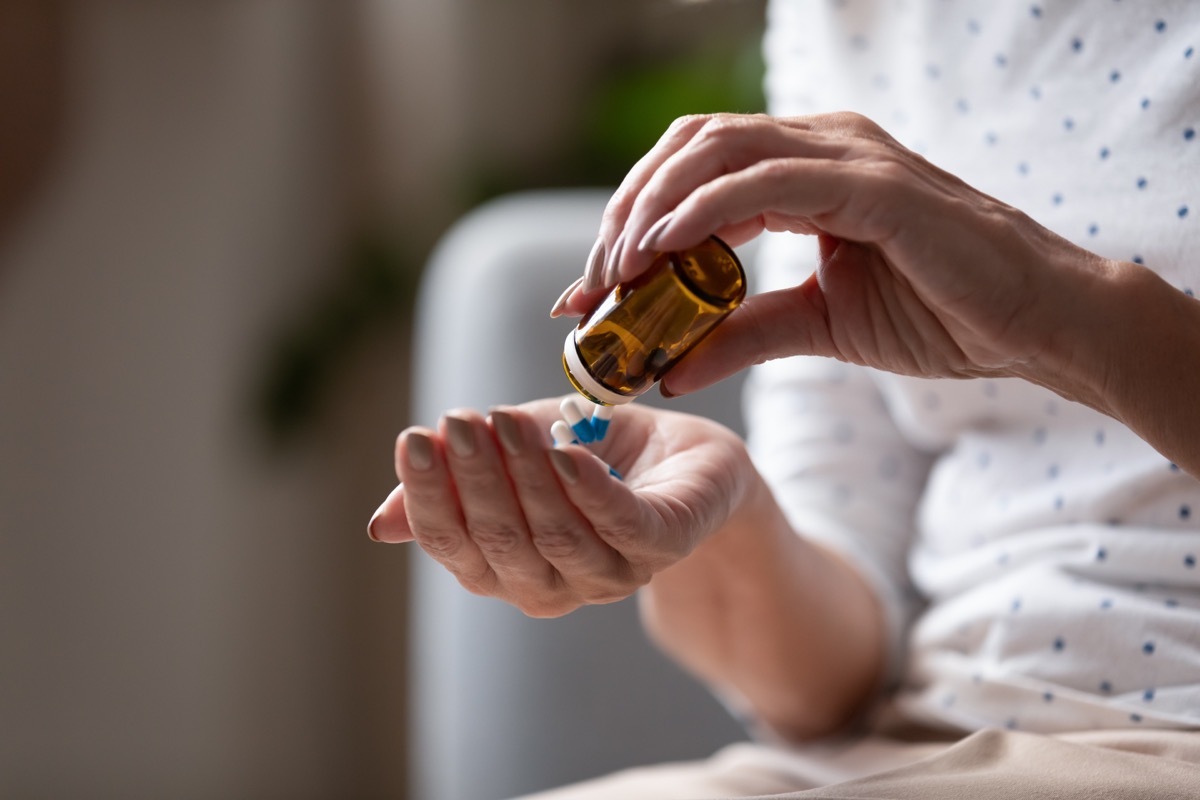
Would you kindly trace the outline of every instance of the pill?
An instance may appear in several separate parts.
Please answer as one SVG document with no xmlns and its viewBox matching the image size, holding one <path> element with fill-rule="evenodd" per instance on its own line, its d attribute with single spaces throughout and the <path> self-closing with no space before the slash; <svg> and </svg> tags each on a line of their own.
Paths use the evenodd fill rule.
<svg viewBox="0 0 1200 800">
<path fill-rule="evenodd" d="M 551 427 L 551 435 L 554 441 L 555 445 L 559 446 L 571 444 L 578 444 L 579 442 L 569 425 L 562 420 L 556 420 Z"/>
<path fill-rule="evenodd" d="M 560 409 L 564 418 L 580 443 L 588 444 L 596 440 L 596 436 L 593 430 L 591 422 L 586 418 L 575 403 L 574 398 L 568 397 L 561 400 Z"/>
<path fill-rule="evenodd" d="M 551 427 L 551 434 L 556 446 L 560 446 L 580 443 L 576 438 L 571 427 L 564 420 L 556 420 Z M 620 473 L 607 464 L 610 475 L 618 480 L 623 482 L 623 478 Z"/>
<path fill-rule="evenodd" d="M 608 405 L 596 405 L 590 422 L 593 430 L 596 441 L 601 441 L 605 438 L 613 414 L 614 406 Z"/>
</svg>

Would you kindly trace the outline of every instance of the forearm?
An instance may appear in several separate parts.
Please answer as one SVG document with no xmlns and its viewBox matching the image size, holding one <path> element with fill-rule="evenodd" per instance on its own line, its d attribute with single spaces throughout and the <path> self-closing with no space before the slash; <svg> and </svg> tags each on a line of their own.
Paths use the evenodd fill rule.
<svg viewBox="0 0 1200 800">
<path fill-rule="evenodd" d="M 884 661 L 885 640 L 883 614 L 874 595 L 857 573 L 833 554 L 794 534 L 760 476 L 755 475 L 752 489 L 728 524 L 698 547 L 688 558 L 655 577 L 640 595 L 645 628 L 660 646 L 709 685 L 748 703 L 755 715 L 783 737 L 800 740 L 832 732 L 849 720 L 876 689 Z"/>
<path fill-rule="evenodd" d="M 1084 332 L 1083 342 L 1049 347 L 1045 364 L 1032 378 L 1067 397 L 1083 402 L 1122 422 L 1175 464 L 1195 477 L 1200 477 L 1200 320 L 1200 302 L 1178 290 L 1147 268 L 1127 263 L 1109 263 L 1071 313 L 1087 315 L 1088 323 L 1078 328 Z"/>
</svg>

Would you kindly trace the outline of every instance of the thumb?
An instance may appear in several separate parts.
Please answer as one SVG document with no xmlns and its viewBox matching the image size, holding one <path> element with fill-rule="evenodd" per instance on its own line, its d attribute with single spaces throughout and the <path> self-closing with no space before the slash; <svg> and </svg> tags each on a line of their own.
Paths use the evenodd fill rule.
<svg viewBox="0 0 1200 800">
<path fill-rule="evenodd" d="M 662 393 L 669 397 L 698 391 L 752 365 L 778 358 L 796 355 L 834 355 L 836 351 L 832 344 L 825 301 L 815 273 L 800 285 L 749 297 L 720 325 L 668 372 L 660 386 Z"/>
</svg>

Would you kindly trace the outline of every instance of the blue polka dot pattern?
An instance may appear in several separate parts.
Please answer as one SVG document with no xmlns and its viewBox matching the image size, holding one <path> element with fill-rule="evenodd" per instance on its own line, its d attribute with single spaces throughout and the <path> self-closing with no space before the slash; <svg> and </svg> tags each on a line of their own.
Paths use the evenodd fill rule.
<svg viewBox="0 0 1200 800">
<path fill-rule="evenodd" d="M 797 436 L 779 438 L 777 423 L 767 425 L 781 500 L 799 531 L 811 519 L 838 551 L 864 563 L 891 598 L 910 580 L 931 604 L 929 613 L 917 616 L 909 649 L 921 679 L 906 692 L 922 711 L 951 725 L 978 724 L 1045 730 L 1162 723 L 1183 716 L 1200 728 L 1200 710 L 1182 700 L 1200 672 L 1200 514 L 1200 484 L 1113 419 L 1018 380 L 918 381 L 871 374 L 861 386 L 880 397 L 897 429 L 885 436 L 850 410 L 845 396 L 794 415 Z M 999 4 L 985 0 L 878 0 L 840 4 L 770 0 L 773 25 L 790 31 L 768 42 L 772 108 L 782 114 L 805 114 L 844 108 L 863 112 L 920 155 L 1097 255 L 1152 269 L 1184 294 L 1200 285 L 1199 155 L 1200 105 L 1200 4 L 1162 1 Z M 781 244 L 773 263 L 774 289 L 795 284 L 796 264 L 812 264 L 806 248 Z M 796 385 L 821 367 L 772 363 L 761 368 Z M 795 458 L 811 440 L 838 447 L 837 463 Z M 895 547 L 896 536 L 913 543 L 912 550 Z M 853 420 L 853 439 L 843 435 L 846 419 Z M 906 604 L 896 616 L 918 613 Z"/>
</svg>

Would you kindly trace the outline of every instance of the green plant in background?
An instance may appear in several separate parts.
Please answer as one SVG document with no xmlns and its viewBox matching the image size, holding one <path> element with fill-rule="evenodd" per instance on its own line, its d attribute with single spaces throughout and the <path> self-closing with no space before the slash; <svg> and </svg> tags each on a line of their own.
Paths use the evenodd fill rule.
<svg viewBox="0 0 1200 800">
<path fill-rule="evenodd" d="M 595 172 L 591 181 L 614 184 L 622 178 L 631 165 L 649 150 L 674 119 L 688 114 L 724 112 L 757 113 L 765 109 L 762 81 L 763 69 L 760 44 L 757 37 L 742 47 L 721 52 L 705 52 L 662 63 L 645 65 L 619 72 L 600 87 L 587 115 L 579 158 Z"/>
<path fill-rule="evenodd" d="M 256 414 L 272 443 L 280 446 L 292 441 L 317 419 L 322 404 L 337 381 L 339 369 L 362 343 L 401 320 L 409 320 L 416 290 L 417 271 L 399 249 L 367 236 L 352 247 L 343 267 L 332 273 L 331 280 L 278 336 L 271 347 L 261 383 L 255 391 Z"/>
</svg>

